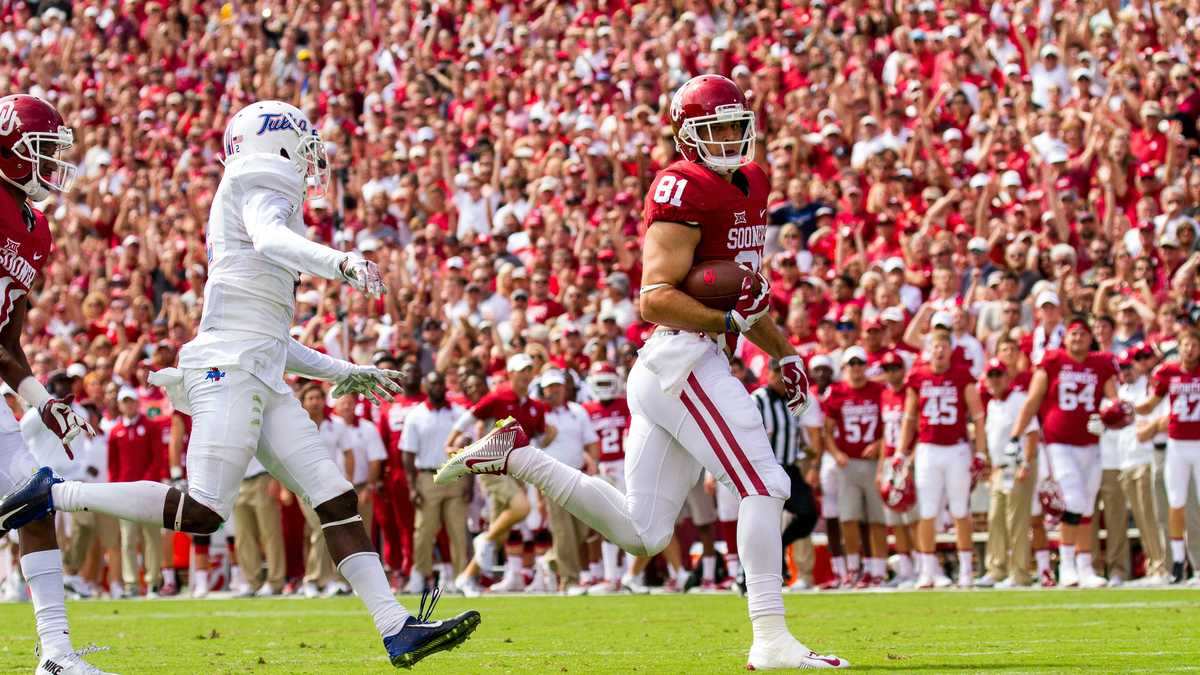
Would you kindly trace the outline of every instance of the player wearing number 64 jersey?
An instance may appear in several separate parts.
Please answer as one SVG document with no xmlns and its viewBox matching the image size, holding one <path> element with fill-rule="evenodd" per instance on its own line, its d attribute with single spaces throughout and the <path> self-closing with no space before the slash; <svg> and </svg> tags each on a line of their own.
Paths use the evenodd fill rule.
<svg viewBox="0 0 1200 675">
<path fill-rule="evenodd" d="M 1135 412 L 1142 415 L 1151 413 L 1164 397 L 1170 396 L 1170 412 L 1167 431 L 1168 437 L 1164 468 L 1164 477 L 1169 510 L 1168 527 L 1174 563 L 1173 583 L 1180 583 L 1184 576 L 1185 544 L 1185 510 L 1190 481 L 1194 478 L 1200 489 L 1200 336 L 1193 330 L 1184 333 L 1179 340 L 1180 362 L 1163 364 L 1151 376 L 1150 397 L 1135 407 Z"/>
<path fill-rule="evenodd" d="M 1029 394 L 1011 434 L 1009 456 L 1021 453 L 1019 442 L 1031 420 L 1040 412 L 1044 440 L 1053 478 L 1060 484 L 1065 504 L 1063 516 L 1059 584 L 1063 586 L 1101 587 L 1107 581 L 1095 574 L 1092 565 L 1090 524 L 1102 477 L 1102 469 L 1098 433 L 1104 430 L 1098 415 L 1102 398 L 1117 399 L 1117 365 L 1112 354 L 1090 351 L 1093 338 L 1089 325 L 1081 317 L 1069 321 L 1064 338 L 1065 350 L 1047 350 L 1030 383 Z"/>
<path fill-rule="evenodd" d="M 508 421 L 449 461 L 434 479 L 443 484 L 469 473 L 507 473 L 538 487 L 544 497 L 557 503 L 630 553 L 649 556 L 664 550 L 673 535 L 674 522 L 690 490 L 705 469 L 738 497 L 738 552 L 743 565 L 753 637 L 747 667 L 757 669 L 847 667 L 845 660 L 812 652 L 793 637 L 785 623 L 781 581 L 781 520 L 784 500 L 790 496 L 792 483 L 775 456 L 756 405 L 736 378 L 720 345 L 742 335 L 778 361 L 789 407 L 797 416 L 805 410 L 809 387 L 798 354 L 767 312 L 770 294 L 765 278 L 758 290 L 747 282 L 731 311 L 710 308 L 678 288 L 695 264 L 705 261 L 738 261 L 757 272 L 763 251 L 769 181 L 763 169 L 754 163 L 755 115 L 738 86 L 722 76 L 702 75 L 686 82 L 674 95 L 669 109 L 678 149 L 684 157 L 656 175 L 645 201 L 643 236 L 643 283 L 639 298 L 643 318 L 658 325 L 631 369 L 627 384 L 631 423 L 626 440 L 625 495 L 602 478 L 588 476 L 533 449 L 518 422 Z"/>
</svg>

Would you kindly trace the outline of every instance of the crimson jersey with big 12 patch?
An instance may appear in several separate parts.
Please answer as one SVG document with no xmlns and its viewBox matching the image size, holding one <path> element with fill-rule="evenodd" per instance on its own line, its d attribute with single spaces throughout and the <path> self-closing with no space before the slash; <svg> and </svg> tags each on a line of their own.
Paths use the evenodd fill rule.
<svg viewBox="0 0 1200 675">
<path fill-rule="evenodd" d="M 1113 356 L 1104 352 L 1090 352 L 1081 363 L 1074 360 L 1063 350 L 1046 350 L 1039 367 L 1047 373 L 1047 390 L 1041 406 L 1040 414 L 1045 442 L 1081 446 L 1087 446 L 1099 443 L 1099 437 L 1087 432 L 1087 423 L 1091 414 L 1098 412 L 1106 383 L 1117 375 L 1118 367 Z"/>
<path fill-rule="evenodd" d="M 1200 365 L 1188 371 L 1180 363 L 1167 363 L 1159 367 L 1153 374 L 1152 384 L 1155 395 L 1159 397 L 1170 396 L 1170 415 L 1168 423 L 1168 437 L 1177 440 L 1200 440 Z"/>
<path fill-rule="evenodd" d="M 967 440 L 968 411 L 966 404 L 966 389 L 974 385 L 974 379 L 965 366 L 959 367 L 952 366 L 942 373 L 935 373 L 928 364 L 921 364 L 910 373 L 906 381 L 906 387 L 914 390 L 918 396 L 918 440 L 923 443 L 947 446 L 959 444 Z"/>
<path fill-rule="evenodd" d="M 617 397 L 608 401 L 590 401 L 583 404 L 596 431 L 599 438 L 599 450 L 598 461 L 604 462 L 622 460 L 625 456 L 623 445 L 624 439 L 630 424 L 631 414 L 625 397 Z"/>
<path fill-rule="evenodd" d="M 423 393 L 413 397 L 401 395 L 377 409 L 377 426 L 389 455 L 389 460 L 394 460 L 395 466 L 402 466 L 399 445 L 407 415 L 413 407 L 425 401 L 426 397 Z"/>
<path fill-rule="evenodd" d="M 891 457 L 899 447 L 901 437 L 904 406 L 907 393 L 907 388 L 902 385 L 899 389 L 894 389 L 890 386 L 885 386 L 880 397 L 880 414 L 883 425 L 884 456 Z"/>
<path fill-rule="evenodd" d="M 825 399 L 821 401 L 821 406 L 827 417 L 834 422 L 837 439 L 837 448 L 853 459 L 861 459 L 866 448 L 877 441 L 883 432 L 880 414 L 880 398 L 885 385 L 874 381 L 867 381 L 864 386 L 856 389 L 850 386 L 848 382 L 839 382 L 832 385 Z"/>
<path fill-rule="evenodd" d="M 52 238 L 46 218 L 39 210 L 33 208 L 24 200 L 18 200 L 7 190 L 0 189 L 0 331 L 10 322 L 14 306 L 29 292 L 37 276 L 45 264 L 52 246 Z"/>
<path fill-rule="evenodd" d="M 675 222 L 699 228 L 701 233 L 694 255 L 693 264 L 716 260 L 730 260 L 745 264 L 756 271 L 760 270 L 766 233 L 767 200 L 771 184 L 764 170 L 757 164 L 749 163 L 736 170 L 731 183 L 701 164 L 680 159 L 657 173 L 645 198 L 642 235 L 654 221 Z"/>
</svg>

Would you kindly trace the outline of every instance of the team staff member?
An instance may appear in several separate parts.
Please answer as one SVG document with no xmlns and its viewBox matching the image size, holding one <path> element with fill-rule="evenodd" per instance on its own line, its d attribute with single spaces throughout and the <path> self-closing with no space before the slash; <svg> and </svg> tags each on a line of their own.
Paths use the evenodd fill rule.
<svg viewBox="0 0 1200 675">
<path fill-rule="evenodd" d="M 166 455 L 160 428 L 139 412 L 139 399 L 135 389 L 124 387 L 118 393 L 117 398 L 120 417 L 109 433 L 108 462 L 109 482 L 120 482 L 148 480 L 157 482 L 164 477 L 163 459 Z M 138 594 L 140 574 L 138 567 L 138 544 L 142 544 L 148 594 L 156 594 L 162 582 L 163 551 L 159 525 L 120 520 L 122 552 L 122 578 L 127 596 Z"/>
<path fill-rule="evenodd" d="M 1143 585 L 1164 585 L 1169 582 L 1163 530 L 1155 516 L 1155 502 L 1153 472 L 1155 442 L 1159 440 L 1159 421 L 1168 415 L 1168 401 L 1162 400 L 1148 415 L 1136 414 L 1134 424 L 1120 430 L 1121 471 L 1120 476 L 1121 489 L 1129 503 L 1146 560 Z M 1148 375 L 1153 363 L 1153 352 L 1147 347 L 1145 352 L 1132 348 L 1123 353 L 1119 364 L 1123 380 L 1118 392 L 1122 400 L 1134 403 L 1135 407 L 1150 395 L 1150 380 Z M 1163 432 L 1161 441 L 1164 445 L 1167 437 Z"/>
<path fill-rule="evenodd" d="M 468 535 L 466 527 L 469 496 L 472 492 L 472 482 L 439 487 L 433 481 L 434 472 L 447 460 L 446 444 L 455 423 L 466 412 L 463 408 L 447 401 L 445 379 L 436 370 L 423 377 L 422 385 L 426 400 L 410 408 L 405 417 L 400 442 L 404 471 L 409 478 L 409 499 L 416 510 L 413 540 L 413 565 L 407 591 L 411 593 L 421 593 L 432 576 L 432 559 L 433 545 L 438 532 L 444 525 L 449 542 L 452 565 L 456 576 L 464 570 L 468 561 Z"/>
<path fill-rule="evenodd" d="M 1021 449 L 1023 454 L 1009 455 L 1009 434 L 1027 398 L 1027 393 L 1013 386 L 1013 377 L 1004 361 L 993 357 L 985 367 L 985 383 L 989 396 L 986 412 L 986 428 L 990 463 L 994 468 L 989 482 L 990 496 L 986 566 L 987 572 L 978 585 L 1005 588 L 1031 585 L 1031 514 L 1037 475 L 1037 449 L 1039 438 L 1037 420 L 1030 421 Z"/>
<path fill-rule="evenodd" d="M 369 536 L 373 535 L 374 501 L 375 494 L 380 486 L 383 465 L 388 456 L 377 427 L 369 420 L 359 416 L 356 409 L 359 404 L 358 396 L 352 394 L 340 397 L 335 403 L 335 411 L 340 422 L 344 425 L 347 445 L 354 452 L 354 461 L 353 470 L 348 477 L 357 492 L 359 513 L 362 517 L 365 528 Z"/>
<path fill-rule="evenodd" d="M 267 597 L 280 594 L 286 581 L 286 562 L 278 484 L 256 458 L 251 458 L 234 504 L 233 513 L 237 560 L 247 585 L 239 591 L 239 595 Z M 265 562 L 266 576 L 259 582 L 260 570 Z"/>
<path fill-rule="evenodd" d="M 904 408 L 907 394 L 904 383 L 906 376 L 906 363 L 897 351 L 888 351 L 878 361 L 885 387 L 880 395 L 880 416 L 882 424 L 883 452 L 878 465 L 876 483 L 882 478 L 884 466 L 897 451 L 900 444 Z M 914 548 L 919 510 L 912 507 L 902 513 L 884 506 L 884 526 L 891 527 L 895 538 L 895 546 L 899 561 L 895 585 L 902 588 L 912 587 L 917 582 L 911 554 Z"/>
<path fill-rule="evenodd" d="M 328 550 L 319 518 L 312 506 L 300 499 L 299 505 L 308 527 L 308 543 L 302 589 L 303 596 L 314 599 L 323 593 L 332 596 L 350 588 L 341 581 Z M 318 429 L 318 433 L 328 452 L 347 478 L 352 474 L 354 459 L 353 451 L 345 441 L 344 426 L 326 417 L 326 394 L 322 385 L 314 381 L 300 390 L 299 395 L 302 406 Z"/>
</svg>

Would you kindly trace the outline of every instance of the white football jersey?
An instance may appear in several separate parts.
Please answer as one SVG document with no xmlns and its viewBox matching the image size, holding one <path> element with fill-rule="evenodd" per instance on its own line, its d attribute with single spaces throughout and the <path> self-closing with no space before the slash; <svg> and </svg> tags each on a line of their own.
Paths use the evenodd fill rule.
<svg viewBox="0 0 1200 675">
<path fill-rule="evenodd" d="M 236 367 L 249 372 L 279 393 L 291 393 L 283 378 L 288 355 L 295 300 L 295 285 L 302 273 L 329 279 L 340 279 L 339 266 L 346 254 L 308 240 L 302 216 L 303 186 L 293 163 L 281 157 L 260 154 L 236 158 L 228 163 L 212 204 L 206 230 L 209 267 L 201 322 L 197 336 L 180 350 L 180 368 Z"/>
</svg>

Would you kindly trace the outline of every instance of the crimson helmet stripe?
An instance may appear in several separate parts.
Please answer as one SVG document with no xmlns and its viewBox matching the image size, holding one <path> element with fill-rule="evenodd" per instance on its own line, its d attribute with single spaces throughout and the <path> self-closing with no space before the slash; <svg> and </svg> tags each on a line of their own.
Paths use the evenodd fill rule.
<svg viewBox="0 0 1200 675">
<path fill-rule="evenodd" d="M 760 495 L 767 496 L 768 492 L 764 484 L 751 464 L 721 415 L 705 392 L 701 388 L 697 378 L 692 372 L 688 377 L 688 381 L 698 398 L 710 415 L 730 447 L 732 452 L 739 462 L 750 481 Z"/>
<path fill-rule="evenodd" d="M 692 416 L 700 430 L 710 445 L 719 461 L 731 479 L 741 497 L 749 496 L 748 493 L 725 453 L 694 403 L 690 399 L 686 391 L 681 393 L 681 400 L 684 406 Z"/>
</svg>

